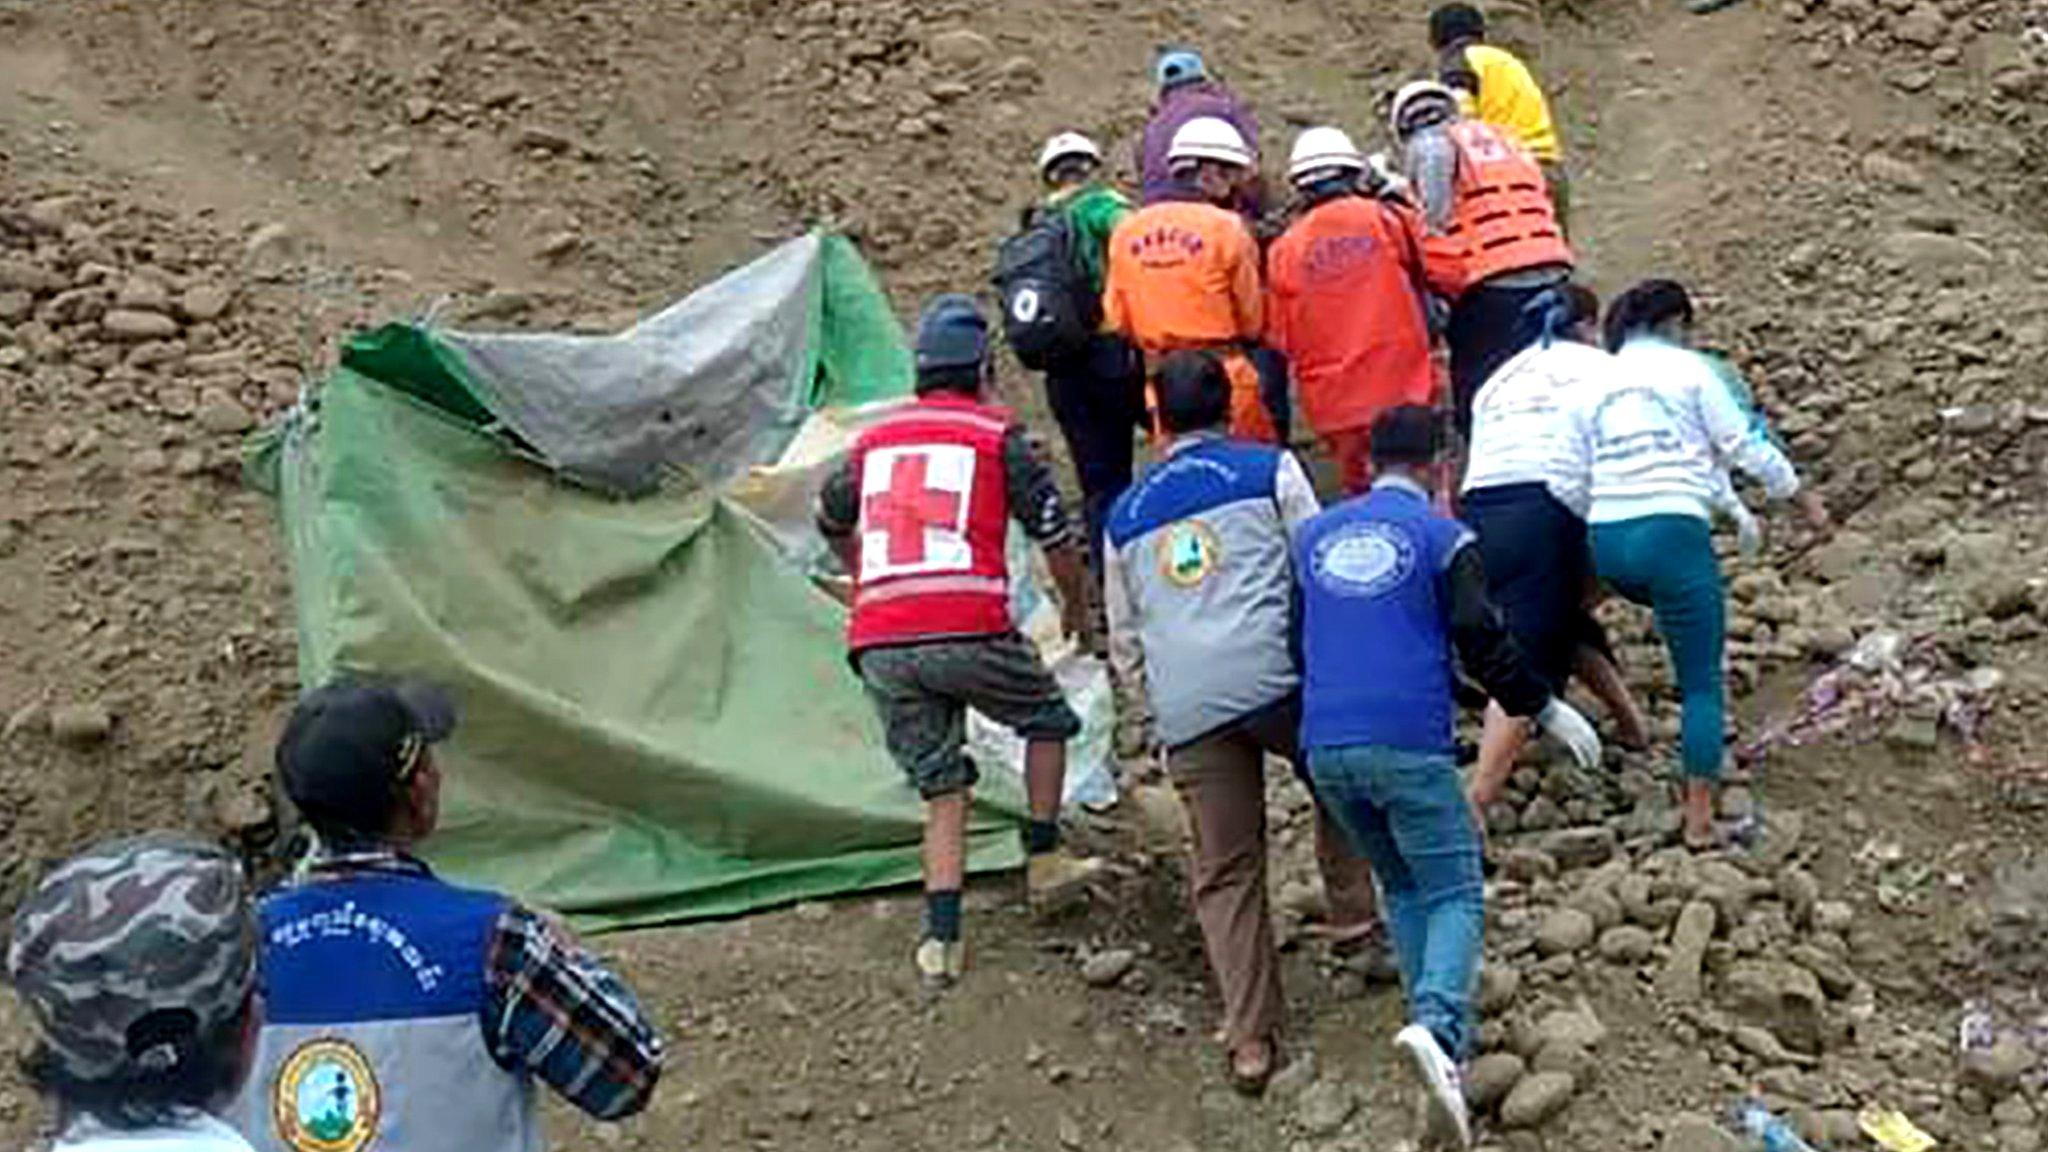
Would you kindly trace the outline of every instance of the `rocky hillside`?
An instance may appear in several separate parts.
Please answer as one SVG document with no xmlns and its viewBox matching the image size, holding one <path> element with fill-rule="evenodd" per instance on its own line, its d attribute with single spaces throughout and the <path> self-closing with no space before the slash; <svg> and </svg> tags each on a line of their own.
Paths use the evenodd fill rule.
<svg viewBox="0 0 2048 1152">
<path fill-rule="evenodd" d="M 1374 140 L 1378 98 L 1426 59 L 1416 6 L 1322 0 L 990 5 L 889 0 L 287 3 L 221 0 L 56 5 L 0 0 L 0 785 L 0 895 L 9 903 L 47 859 L 111 829 L 185 824 L 260 846 L 276 833 L 266 774 L 270 727 L 297 687 L 289 591 L 267 506 L 237 483 L 239 438 L 292 401 L 351 326 L 440 303 L 469 325 L 611 327 L 818 220 L 856 235 L 906 312 L 929 290 L 979 284 L 992 242 L 1032 193 L 1029 161 L 1044 134 L 1072 126 L 1124 143 L 1144 118 L 1146 58 L 1159 43 L 1194 42 L 1258 104 L 1277 153 L 1295 125 L 1331 118 Z M 2039 0 L 1759 0 L 1701 20 L 1670 4 L 1498 6 L 1559 100 L 1578 173 L 1578 240 L 1590 278 L 1610 292 L 1645 274 L 1679 275 L 1701 290 L 1707 331 L 1736 358 L 1843 527 L 1825 542 L 1782 526 L 1764 563 L 1731 566 L 1738 746 L 1757 754 L 1723 808 L 1754 833 L 1744 851 L 1700 859 L 1672 849 L 1662 760 L 1620 757 L 1594 778 L 1527 767 L 1495 812 L 1484 1049 L 1473 1078 L 1495 1149 L 1734 1149 L 1724 1109 L 1754 1092 L 1828 1149 L 1859 1148 L 1858 1109 L 1897 1108 L 1951 1147 L 2027 1152 L 2043 1145 L 2048 796 L 2048 289 L 2048 7 Z M 1285 913 L 1294 1065 L 1262 1105 L 1222 1090 L 1208 1038 L 1213 1008 L 1177 873 L 1180 830 L 1170 792 L 1146 786 L 1088 831 L 1119 864 L 1090 907 L 1049 927 L 1026 923 L 1001 883 L 974 893 L 976 978 L 937 1007 L 912 994 L 900 901 L 843 901 L 720 925 L 609 940 L 671 1032 L 676 1059 L 655 1108 L 624 1126 L 558 1119 L 562 1146 L 1391 1149 L 1410 1135 L 1405 1096 L 1384 1044 L 1399 1010 L 1382 961 L 1326 955 L 1309 930 L 1319 913 L 1303 796 L 1276 778 L 1276 893 Z M 1617 607 L 1612 621 L 1668 738 L 1676 705 L 1647 619 Z M 0 1133 L 23 1142 L 42 1119 L 20 1088 L 0 1086 Z"/>
</svg>

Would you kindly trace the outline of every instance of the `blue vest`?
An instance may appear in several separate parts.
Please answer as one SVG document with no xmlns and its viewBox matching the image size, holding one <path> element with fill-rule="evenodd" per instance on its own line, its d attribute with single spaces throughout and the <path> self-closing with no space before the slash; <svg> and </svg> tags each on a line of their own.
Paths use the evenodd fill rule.
<svg viewBox="0 0 2048 1152">
<path fill-rule="evenodd" d="M 1368 495 L 1339 504 L 1311 520 L 1296 539 L 1295 568 L 1302 592 L 1303 746 L 1307 749 L 1372 744 L 1413 751 L 1448 752 L 1454 748 L 1455 707 L 1445 571 L 1459 546 L 1472 537 L 1461 522 L 1435 514 L 1421 494 L 1385 484 Z"/>
<path fill-rule="evenodd" d="M 499 1067 L 484 1042 L 487 948 L 507 898 L 456 887 L 427 876 L 369 873 L 288 887 L 261 903 L 261 973 L 266 1008 L 254 1070 L 230 1117 L 258 1152 L 330 1147 L 396 1150 L 454 1148 L 484 1152 L 528 1152 L 541 1144 L 529 1080 Z"/>
<path fill-rule="evenodd" d="M 1293 584 L 1289 568 L 1288 534 L 1277 503 L 1276 480 L 1282 457 L 1278 448 L 1216 437 L 1186 443 L 1140 477 L 1114 504 L 1107 526 L 1108 543 L 1117 557 L 1145 660 L 1144 677 L 1160 737 L 1169 749 L 1188 744 L 1288 696 L 1298 685 L 1291 644 Z"/>
</svg>

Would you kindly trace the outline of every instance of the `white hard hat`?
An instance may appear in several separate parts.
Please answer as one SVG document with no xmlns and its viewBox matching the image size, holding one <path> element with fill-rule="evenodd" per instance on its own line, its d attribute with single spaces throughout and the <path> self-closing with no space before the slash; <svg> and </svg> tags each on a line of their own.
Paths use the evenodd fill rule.
<svg viewBox="0 0 2048 1152">
<path fill-rule="evenodd" d="M 1217 117 L 1200 117 L 1188 121 L 1175 132 L 1168 151 L 1169 163 L 1175 165 L 1191 161 L 1209 160 L 1245 168 L 1251 167 L 1255 162 L 1251 149 L 1237 129 L 1227 121 Z"/>
<path fill-rule="evenodd" d="M 1458 107 L 1458 97 L 1454 91 L 1437 81 L 1423 80 L 1407 84 L 1395 94 L 1389 112 L 1391 130 L 1397 138 L 1405 138 L 1404 123 L 1412 113 L 1426 103 L 1437 101 L 1447 104 L 1450 111 L 1455 112 Z"/>
<path fill-rule="evenodd" d="M 1348 135 L 1340 129 L 1327 125 L 1307 128 L 1297 136 L 1292 149 L 1289 171 L 1290 179 L 1299 182 L 1308 175 L 1333 169 L 1361 171 L 1366 167 L 1365 159 Z"/>
<path fill-rule="evenodd" d="M 1038 170 L 1042 176 L 1060 160 L 1073 157 L 1085 157 L 1098 163 L 1103 159 L 1099 145 L 1086 136 L 1075 132 L 1063 132 L 1051 137 L 1045 144 L 1038 159 Z"/>
</svg>

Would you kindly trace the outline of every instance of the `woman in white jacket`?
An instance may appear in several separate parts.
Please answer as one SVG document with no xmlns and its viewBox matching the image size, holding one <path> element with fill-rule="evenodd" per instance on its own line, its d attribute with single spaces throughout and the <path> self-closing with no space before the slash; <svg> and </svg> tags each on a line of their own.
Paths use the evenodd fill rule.
<svg viewBox="0 0 2048 1152">
<path fill-rule="evenodd" d="M 1694 306 L 1684 288 L 1673 281 L 1648 281 L 1621 295 L 1610 307 L 1606 333 L 1620 366 L 1601 395 L 1589 398 L 1588 430 L 1592 443 L 1591 527 L 1596 568 L 1601 580 L 1627 599 L 1652 608 L 1671 655 L 1682 700 L 1682 751 L 1686 843 L 1694 848 L 1711 846 L 1714 789 L 1722 771 L 1725 731 L 1725 603 L 1719 565 L 1711 539 L 1711 518 L 1727 497 L 1726 470 L 1736 468 L 1756 479 L 1771 500 L 1798 500 L 1801 511 L 1818 532 L 1830 527 L 1825 507 L 1801 482 L 1786 456 L 1753 421 L 1710 364 L 1689 347 Z"/>
</svg>

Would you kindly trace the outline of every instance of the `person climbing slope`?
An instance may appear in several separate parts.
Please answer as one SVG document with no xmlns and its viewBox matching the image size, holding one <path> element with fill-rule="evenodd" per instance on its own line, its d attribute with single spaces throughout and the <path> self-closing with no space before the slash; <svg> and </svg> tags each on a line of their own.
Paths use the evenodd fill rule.
<svg viewBox="0 0 2048 1152">
<path fill-rule="evenodd" d="M 1471 1134 L 1458 1066 L 1476 1040 L 1472 1004 L 1485 920 L 1480 827 L 1455 769 L 1453 655 L 1501 707 L 1489 713 L 1489 725 L 1535 723 L 1563 740 L 1583 767 L 1598 764 L 1601 744 L 1593 727 L 1527 668 L 1489 600 L 1483 566 L 1469 528 L 1431 510 L 1431 490 L 1439 472 L 1439 415 L 1429 408 L 1402 406 L 1381 414 L 1372 429 L 1372 454 L 1379 475 L 1368 495 L 1344 501 L 1310 520 L 1294 541 L 1294 569 L 1302 600 L 1303 743 L 1316 793 L 1374 868 L 1407 999 L 1409 1023 L 1394 1039 L 1426 1095 L 1429 1135 L 1438 1142 L 1468 1148 Z"/>
<path fill-rule="evenodd" d="M 1278 958 L 1268 912 L 1265 765 L 1268 754 L 1298 763 L 1299 680 L 1293 646 L 1291 534 L 1319 508 L 1308 479 L 1293 456 L 1276 447 L 1230 439 L 1223 431 L 1230 399 L 1228 378 L 1212 353 L 1183 351 L 1165 358 L 1158 385 L 1166 454 L 1117 503 L 1111 518 L 1106 580 L 1112 658 L 1125 681 L 1145 683 L 1169 778 L 1182 799 L 1193 834 L 1189 883 L 1209 962 L 1223 995 L 1226 1055 L 1232 1084 L 1242 1092 L 1259 1093 L 1278 1065 L 1277 1036 L 1283 1011 Z M 1318 808 L 1315 838 L 1333 930 L 1355 939 L 1370 931 L 1374 915 L 1371 874 Z"/>
<path fill-rule="evenodd" d="M 1260 378 L 1248 352 L 1261 335 L 1265 318 L 1258 245 L 1243 218 L 1226 207 L 1254 158 L 1241 134 L 1224 120 L 1201 117 L 1181 126 L 1169 150 L 1176 183 L 1166 195 L 1125 218 L 1112 236 L 1104 301 L 1105 327 L 1130 339 L 1146 355 L 1149 377 L 1166 355 L 1179 350 L 1214 350 L 1222 359 L 1232 384 L 1230 431 L 1233 436 L 1269 443 L 1278 441 L 1277 422 L 1262 392 Z"/>
<path fill-rule="evenodd" d="M 1205 118 L 1221 119 L 1237 131 L 1251 160 L 1238 175 L 1231 193 L 1220 202 L 1254 222 L 1263 214 L 1264 200 L 1257 164 L 1260 134 L 1257 121 L 1248 104 L 1212 74 L 1202 56 L 1191 50 L 1173 49 L 1162 52 L 1153 65 L 1157 94 L 1154 109 L 1139 139 L 1136 158 L 1141 183 L 1140 200 L 1146 206 L 1175 195 L 1179 185 L 1171 155 L 1172 144 L 1180 129 L 1193 120 Z"/>
<path fill-rule="evenodd" d="M 1794 500 L 1815 532 L 1828 532 L 1831 520 L 1816 493 L 1804 488 L 1785 454 L 1756 428 L 1711 366 L 1688 347 L 1694 310 L 1688 292 L 1674 281 L 1640 283 L 1612 302 L 1607 327 L 1620 367 L 1601 392 L 1588 397 L 1593 456 L 1590 524 L 1599 577 L 1623 597 L 1652 609 L 1673 662 L 1682 703 L 1681 744 L 1685 842 L 1696 849 L 1712 846 L 1714 790 L 1722 773 L 1725 735 L 1724 653 L 1726 608 L 1719 563 L 1711 537 L 1711 518 L 1724 490 L 1721 470 L 1733 466 L 1758 480 L 1771 500 Z"/>
<path fill-rule="evenodd" d="M 1600 697 L 1615 720 L 1622 746 L 1638 749 L 1648 745 L 1647 723 L 1612 658 L 1606 634 L 1589 609 L 1595 580 L 1586 517 L 1590 504 L 1592 446 L 1582 398 L 1604 392 L 1620 367 L 1599 345 L 1599 302 L 1590 289 L 1570 284 L 1537 298 L 1523 319 L 1532 343 L 1498 370 L 1478 393 L 1460 511 L 1476 534 L 1491 596 L 1499 604 L 1520 652 L 1553 693 L 1560 693 L 1574 673 Z M 1511 746 L 1486 751 L 1486 769 L 1474 776 L 1470 792 L 1481 808 L 1497 799 L 1524 740 L 1523 729 L 1496 725 Z"/>
<path fill-rule="evenodd" d="M 1510 51 L 1488 43 L 1484 13 L 1469 3 L 1455 2 L 1437 7 L 1429 17 L 1429 43 L 1438 56 L 1438 80 L 1459 93 L 1465 114 L 1511 134 L 1534 157 L 1543 172 L 1561 229 L 1569 229 L 1570 185 L 1559 136 L 1547 98 L 1525 63 Z"/>
<path fill-rule="evenodd" d="M 878 710 L 888 750 L 925 800 L 924 861 L 925 929 L 913 959 L 926 986 L 941 989 L 962 977 L 966 962 L 961 920 L 966 827 L 977 768 L 964 750 L 968 706 L 1015 730 L 1026 741 L 1027 889 L 1034 903 L 1049 899 L 1094 877 L 1100 864 L 1057 852 L 1067 743 L 1082 727 L 1036 649 L 1011 623 L 1006 536 L 1012 518 L 1040 546 L 1056 581 L 1069 634 L 1081 633 L 1086 603 L 1085 564 L 1055 482 L 1010 413 L 983 400 L 993 369 L 988 324 L 971 297 L 945 293 L 930 301 L 919 320 L 915 343 L 917 399 L 861 432 L 846 462 L 829 477 L 819 496 L 818 527 L 854 577 L 848 644 L 853 664 Z"/>
<path fill-rule="evenodd" d="M 1462 118 L 1455 93 L 1441 84 L 1423 80 L 1406 86 L 1395 96 L 1390 113 L 1392 131 L 1404 147 L 1405 169 L 1429 225 L 1423 249 L 1432 290 L 1452 302 L 1445 333 L 1458 432 L 1469 437 L 1472 400 L 1483 383 L 1523 346 L 1522 313 L 1531 300 L 1570 278 L 1574 257 L 1562 234 L 1538 164 L 1514 139 L 1486 123 Z"/>
<path fill-rule="evenodd" d="M 1065 441 L 1079 484 L 1091 558 L 1100 572 L 1100 539 L 1111 502 L 1130 484 L 1134 460 L 1134 436 L 1144 421 L 1143 362 L 1128 340 L 1101 328 L 1101 304 L 1109 240 L 1117 225 L 1133 210 L 1129 199 L 1102 177 L 1102 153 L 1094 141 L 1079 133 L 1063 132 L 1047 140 L 1038 156 L 1038 169 L 1045 191 L 1044 201 L 1026 214 L 1023 230 L 1001 246 L 994 281 L 1002 300 L 1004 331 L 1023 366 L 1043 372 L 1046 400 Z"/>
<path fill-rule="evenodd" d="M 1413 211 L 1370 195 L 1366 190 L 1367 161 L 1347 135 L 1335 127 L 1313 127 L 1301 132 L 1294 146 L 1289 173 L 1304 209 L 1268 251 L 1267 342 L 1287 358 L 1309 423 L 1337 465 L 1346 494 L 1362 493 L 1370 484 L 1369 432 L 1379 412 L 1403 404 L 1430 405 L 1436 390 L 1428 324 L 1420 220 Z"/>
</svg>

